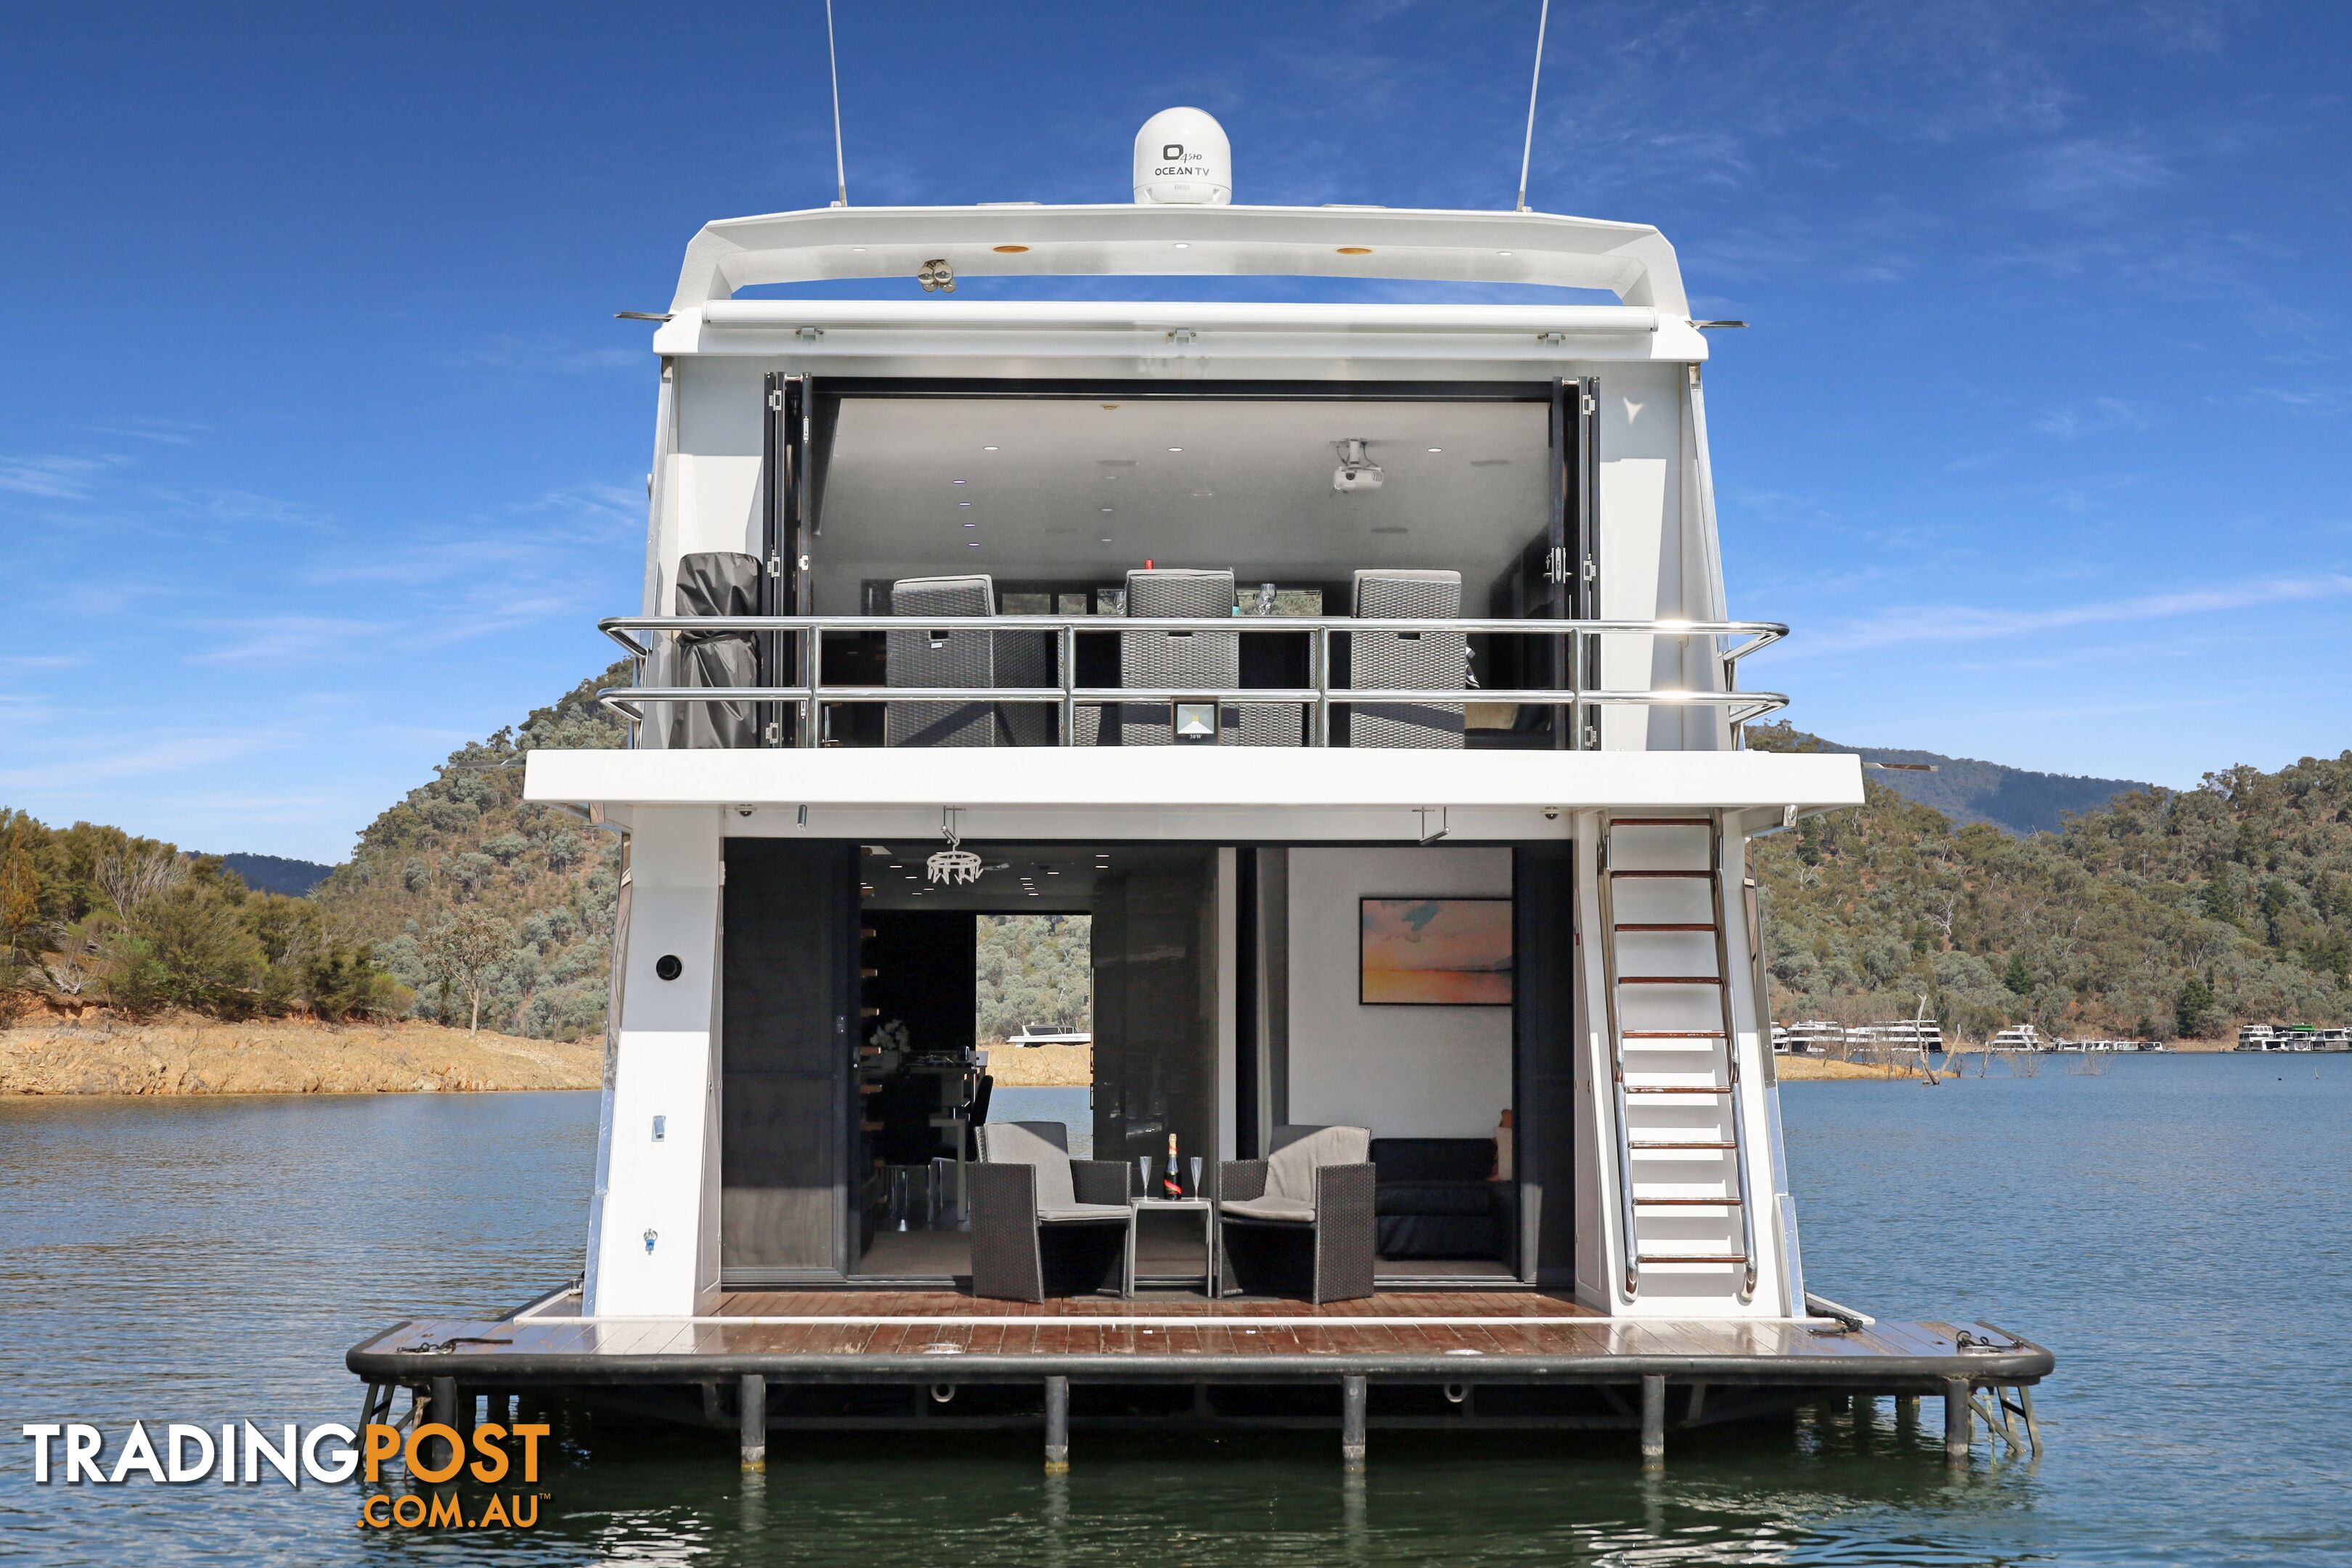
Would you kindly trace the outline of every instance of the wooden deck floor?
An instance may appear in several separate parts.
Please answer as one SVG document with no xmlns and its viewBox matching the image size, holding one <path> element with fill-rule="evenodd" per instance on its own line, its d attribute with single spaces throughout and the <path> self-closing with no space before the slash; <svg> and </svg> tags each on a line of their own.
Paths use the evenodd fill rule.
<svg viewBox="0 0 2352 1568">
<path fill-rule="evenodd" d="M 476 1381 L 681 1382 L 745 1372 L 824 1382 L 937 1379 L 951 1364 L 962 1378 L 1036 1376 L 1048 1373 L 1131 1381 L 1196 1377 L 1285 1379 L 1366 1373 L 1392 1377 L 1623 1379 L 1649 1373 L 1751 1382 L 1932 1386 L 1955 1374 L 2008 1382 L 2038 1378 L 2051 1368 L 2049 1352 L 1979 1322 L 1965 1330 L 1991 1349 L 1963 1349 L 1961 1324 L 1883 1321 L 1852 1331 L 1821 1322 L 1611 1320 L 1562 1297 L 1529 1291 L 1390 1292 L 1332 1305 L 1178 1294 L 1129 1300 L 1077 1298 L 1034 1304 L 981 1300 L 951 1291 L 781 1291 L 730 1292 L 713 1315 L 690 1319 L 595 1321 L 563 1315 L 560 1300 L 503 1321 L 431 1320 L 404 1323 L 352 1349 L 352 1370 L 378 1382 L 441 1374 Z"/>
</svg>

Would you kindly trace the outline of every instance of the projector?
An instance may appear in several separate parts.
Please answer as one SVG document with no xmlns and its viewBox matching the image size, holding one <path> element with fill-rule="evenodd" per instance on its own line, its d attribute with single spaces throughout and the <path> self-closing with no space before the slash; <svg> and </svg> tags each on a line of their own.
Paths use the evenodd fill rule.
<svg viewBox="0 0 2352 1568">
<path fill-rule="evenodd" d="M 1383 484 L 1384 476 L 1381 468 L 1367 458 L 1365 442 L 1358 437 L 1338 444 L 1341 459 L 1333 473 L 1332 483 L 1334 490 L 1341 494 L 1377 489 Z"/>
</svg>

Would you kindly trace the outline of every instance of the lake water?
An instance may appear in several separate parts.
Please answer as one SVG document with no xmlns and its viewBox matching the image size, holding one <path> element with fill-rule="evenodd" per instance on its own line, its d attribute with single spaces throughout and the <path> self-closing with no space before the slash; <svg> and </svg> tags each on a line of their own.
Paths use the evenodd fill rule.
<svg viewBox="0 0 2352 1568">
<path fill-rule="evenodd" d="M 117 1441 L 130 1421 L 353 1421 L 359 1391 L 340 1363 L 349 1343 L 404 1316 L 501 1309 L 576 1272 L 593 1147 L 595 1099 L 580 1095 L 0 1103 L 0 1554 L 54 1563 L 439 1562 L 946 1564 L 1539 1563 L 2312 1563 L 2352 1562 L 2344 1317 L 2352 1300 L 2352 1058 L 2130 1058 L 2082 1077 L 2052 1063 L 2033 1080 L 1789 1085 L 1783 1098 L 1811 1286 L 1882 1315 L 1981 1316 L 2053 1345 L 2061 1366 L 2038 1396 L 2050 1449 L 2043 1460 L 1945 1473 L 1931 1401 L 1916 1438 L 1898 1438 L 1884 1401 L 1868 1430 L 1808 1416 L 1794 1435 L 1676 1441 L 1662 1479 L 1639 1476 L 1628 1436 L 1425 1442 L 1374 1432 L 1369 1476 L 1343 1482 L 1332 1435 L 1115 1439 L 1080 1432 L 1067 1480 L 1048 1482 L 1030 1438 L 776 1442 L 763 1483 L 739 1476 L 730 1439 L 698 1435 L 584 1434 L 555 1455 L 539 1528 L 508 1534 L 404 1538 L 356 1529 L 352 1488 L 32 1486 L 26 1421 L 95 1420 Z"/>
</svg>

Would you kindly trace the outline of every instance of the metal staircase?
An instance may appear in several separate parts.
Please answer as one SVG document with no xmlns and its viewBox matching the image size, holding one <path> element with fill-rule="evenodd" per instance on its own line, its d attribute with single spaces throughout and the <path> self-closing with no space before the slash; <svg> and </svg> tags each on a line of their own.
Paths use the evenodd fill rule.
<svg viewBox="0 0 2352 1568">
<path fill-rule="evenodd" d="M 1758 1268 L 1726 925 L 1724 826 L 1719 813 L 1702 816 L 1601 816 L 1598 884 L 1601 932 L 1601 950 L 1618 1161 L 1618 1189 L 1628 1297 L 1638 1295 L 1644 1269 L 1682 1273 L 1738 1269 L 1738 1300 L 1753 1298 Z"/>
</svg>

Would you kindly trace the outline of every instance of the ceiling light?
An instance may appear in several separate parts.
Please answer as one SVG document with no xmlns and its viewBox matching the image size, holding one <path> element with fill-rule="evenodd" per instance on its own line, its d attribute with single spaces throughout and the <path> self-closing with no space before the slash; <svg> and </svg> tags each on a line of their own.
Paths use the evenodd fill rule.
<svg viewBox="0 0 2352 1568">
<path fill-rule="evenodd" d="M 968 529 L 974 529 L 977 525 L 975 521 L 967 520 L 962 522 L 961 526 Z"/>
<path fill-rule="evenodd" d="M 985 452 L 997 452 L 1000 448 L 996 446 L 992 445 L 983 446 L 982 450 Z"/>
<path fill-rule="evenodd" d="M 968 548 L 980 548 L 980 542 L 976 540 L 968 542 Z"/>
<path fill-rule="evenodd" d="M 959 508 L 969 508 L 974 504 L 968 500 L 958 502 Z"/>
<path fill-rule="evenodd" d="M 1108 545 L 1113 542 L 1109 536 L 1104 536 L 1098 539 L 1098 544 Z"/>
<path fill-rule="evenodd" d="M 1184 449 L 1181 447 L 1171 447 L 1166 449 L 1171 453 L 1181 453 Z"/>
<path fill-rule="evenodd" d="M 1504 250 L 1499 250 L 1496 253 L 1498 257 L 1508 258 L 1513 256 L 1515 252 L 1506 249 Z"/>
<path fill-rule="evenodd" d="M 1107 506 L 1101 508 L 1100 511 L 1104 514 L 1108 515 L 1113 513 L 1114 508 Z"/>
<path fill-rule="evenodd" d="M 1189 242 L 1174 242 L 1173 248 L 1191 248 Z"/>
<path fill-rule="evenodd" d="M 951 483 L 957 485 L 961 485 L 967 482 L 964 479 L 961 478 L 951 479 Z"/>
<path fill-rule="evenodd" d="M 1344 246 L 1336 247 L 1336 254 L 1349 256 L 1368 255 L 1372 253 L 1371 247 L 1357 246 Z"/>
<path fill-rule="evenodd" d="M 1444 449 L 1441 447 L 1433 447 L 1425 449 L 1428 453 L 1434 454 L 1442 453 Z"/>
</svg>

